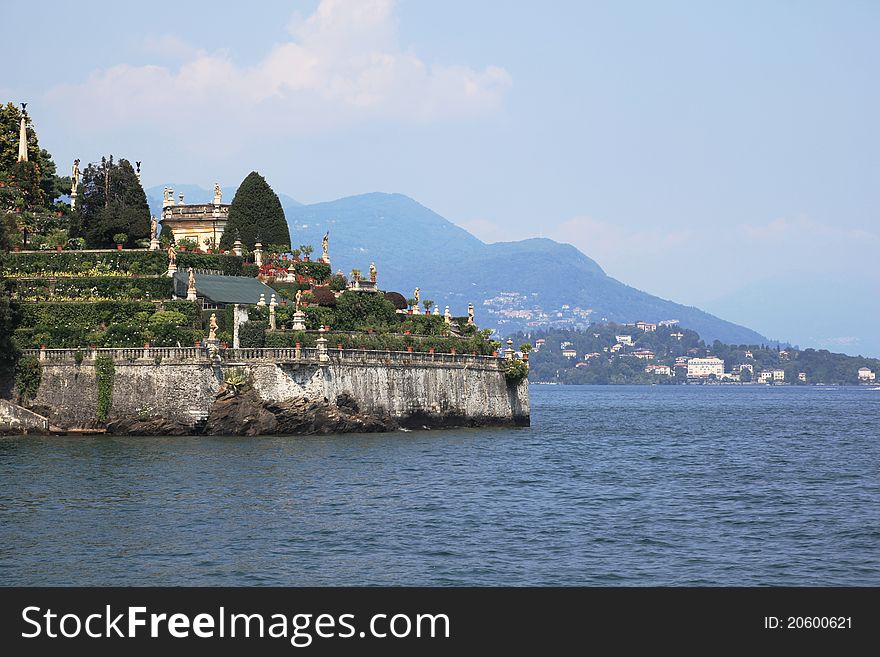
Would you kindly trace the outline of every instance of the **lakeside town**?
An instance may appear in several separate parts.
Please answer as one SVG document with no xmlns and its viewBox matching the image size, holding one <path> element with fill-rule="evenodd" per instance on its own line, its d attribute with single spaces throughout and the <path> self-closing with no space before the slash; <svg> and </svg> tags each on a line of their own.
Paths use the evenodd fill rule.
<svg viewBox="0 0 880 657">
<path fill-rule="evenodd" d="M 657 322 L 611 323 L 593 323 L 585 331 L 553 330 L 514 336 L 522 351 L 530 356 L 530 382 L 588 384 L 659 384 L 704 383 L 798 385 L 819 384 L 850 385 L 875 383 L 880 360 L 836 354 L 827 351 L 776 345 L 726 345 L 717 340 L 707 345 L 695 331 L 682 327 L 678 321 L 670 319 Z"/>
</svg>

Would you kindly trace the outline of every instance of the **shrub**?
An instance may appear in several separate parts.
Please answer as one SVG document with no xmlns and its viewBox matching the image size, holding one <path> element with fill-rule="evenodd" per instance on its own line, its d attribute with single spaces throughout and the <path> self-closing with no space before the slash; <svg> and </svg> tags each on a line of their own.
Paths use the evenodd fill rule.
<svg viewBox="0 0 880 657">
<path fill-rule="evenodd" d="M 42 367 L 39 360 L 36 356 L 22 356 L 15 365 L 15 385 L 18 395 L 20 403 L 25 404 L 36 397 L 41 380 L 42 372 Z"/>
<path fill-rule="evenodd" d="M 517 384 L 527 377 L 528 373 L 528 365 L 525 361 L 517 359 L 509 359 L 505 361 L 503 368 L 505 379 L 511 384 Z"/>
<path fill-rule="evenodd" d="M 125 233 L 115 233 L 112 238 L 114 243 L 119 244 L 125 244 L 128 240 L 128 235 Z"/>
<path fill-rule="evenodd" d="M 394 306 L 396 310 L 406 310 L 408 306 L 407 299 L 401 294 L 397 292 L 390 291 L 384 293 L 385 299 L 391 302 Z"/>
</svg>

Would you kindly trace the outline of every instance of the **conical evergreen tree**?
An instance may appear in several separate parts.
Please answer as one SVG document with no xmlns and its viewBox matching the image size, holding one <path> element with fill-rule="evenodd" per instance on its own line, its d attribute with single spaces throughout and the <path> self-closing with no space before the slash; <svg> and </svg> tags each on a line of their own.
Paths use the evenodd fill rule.
<svg viewBox="0 0 880 657">
<path fill-rule="evenodd" d="M 238 235 L 247 249 L 253 249 L 258 237 L 264 246 L 271 244 L 290 246 L 290 234 L 283 210 L 278 196 L 259 173 L 252 171 L 241 183 L 230 206 L 228 223 L 221 239 L 221 248 L 230 249 Z"/>
</svg>

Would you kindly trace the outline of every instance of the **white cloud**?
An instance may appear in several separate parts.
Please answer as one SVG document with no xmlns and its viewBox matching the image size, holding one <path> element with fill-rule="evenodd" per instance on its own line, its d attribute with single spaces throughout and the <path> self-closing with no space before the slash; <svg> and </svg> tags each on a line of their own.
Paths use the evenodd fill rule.
<svg viewBox="0 0 880 657">
<path fill-rule="evenodd" d="M 216 138 L 229 145 L 230 140 L 247 138 L 249 132 L 278 135 L 304 134 L 366 120 L 392 120 L 422 122 L 461 118 L 497 111 L 511 82 L 510 74 L 496 65 L 478 69 L 460 65 L 430 64 L 398 45 L 393 0 L 322 0 L 313 14 L 290 25 L 293 41 L 274 45 L 260 62 L 252 66 L 240 66 L 229 51 L 207 52 L 195 50 L 172 34 L 149 40 L 146 46 L 166 49 L 184 58 L 178 67 L 117 65 L 92 72 L 84 82 L 59 86 L 48 93 L 52 102 L 68 108 L 80 131 L 137 125 L 147 131 L 183 138 L 204 149 L 205 139 Z"/>
</svg>

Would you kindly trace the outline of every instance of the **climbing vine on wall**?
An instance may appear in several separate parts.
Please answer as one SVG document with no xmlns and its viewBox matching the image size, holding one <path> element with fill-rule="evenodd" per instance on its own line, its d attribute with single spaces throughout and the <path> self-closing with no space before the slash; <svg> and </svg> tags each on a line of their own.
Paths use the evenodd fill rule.
<svg viewBox="0 0 880 657">
<path fill-rule="evenodd" d="M 96 359 L 97 399 L 97 410 L 96 414 L 98 421 L 103 422 L 107 420 L 112 401 L 113 384 L 115 373 L 115 367 L 112 358 L 103 356 Z"/>
<path fill-rule="evenodd" d="M 30 400 L 35 398 L 41 381 L 42 371 L 42 367 L 38 358 L 34 356 L 24 356 L 17 361 L 15 369 L 15 384 L 18 394 L 20 403 L 25 403 Z"/>
</svg>

